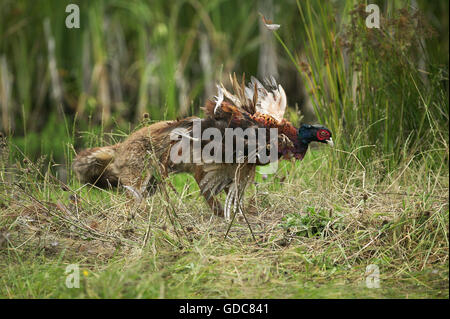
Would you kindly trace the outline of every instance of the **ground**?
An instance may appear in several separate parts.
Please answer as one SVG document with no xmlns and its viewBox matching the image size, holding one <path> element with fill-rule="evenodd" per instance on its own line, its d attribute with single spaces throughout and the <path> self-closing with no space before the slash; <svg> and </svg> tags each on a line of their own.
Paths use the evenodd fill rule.
<svg viewBox="0 0 450 319">
<path fill-rule="evenodd" d="M 303 162 L 282 162 L 277 173 L 264 180 L 259 175 L 246 192 L 245 209 L 254 237 L 242 216 L 237 217 L 224 238 L 230 223 L 211 214 L 191 176 L 183 174 L 172 176 L 169 180 L 175 190 L 166 182 L 156 195 L 139 204 L 120 189 L 107 191 L 80 184 L 71 179 L 64 185 L 48 172 L 44 175 L 36 162 L 15 163 L 3 172 L 0 196 L 0 297 L 5 298 L 318 298 L 449 298 L 448 263 L 448 168 L 430 171 L 421 161 L 407 163 L 384 175 L 378 164 L 363 166 L 354 163 L 350 154 L 346 169 L 334 169 L 335 150 L 320 147 L 309 151 Z M 380 288 L 367 288 L 367 265 L 377 265 L 379 272 Z M 80 288 L 67 288 L 67 281 L 72 272 L 65 272 L 68 265 L 76 265 L 80 272 Z"/>
</svg>

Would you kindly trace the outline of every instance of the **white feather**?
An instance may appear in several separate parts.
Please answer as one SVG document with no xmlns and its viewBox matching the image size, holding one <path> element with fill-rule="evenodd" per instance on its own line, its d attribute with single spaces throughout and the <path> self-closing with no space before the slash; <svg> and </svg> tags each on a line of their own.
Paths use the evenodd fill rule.
<svg viewBox="0 0 450 319">
<path fill-rule="evenodd" d="M 170 134 L 170 138 L 171 140 L 175 140 L 180 136 L 187 138 L 194 141 L 199 141 L 199 139 L 193 137 L 188 134 L 188 130 L 186 129 L 180 128 L 176 128 L 172 130 Z"/>
<path fill-rule="evenodd" d="M 287 98 L 284 90 L 281 85 L 277 84 L 276 79 L 272 76 L 264 80 L 264 86 L 259 80 L 252 76 L 251 81 L 244 89 L 244 93 L 247 103 L 252 103 L 254 95 L 257 93 L 257 99 L 255 107 L 257 112 L 269 115 L 279 122 L 283 120 L 287 104 Z M 225 98 L 232 102 L 236 106 L 241 108 L 242 104 L 239 97 L 227 91 L 223 85 L 217 85 L 218 93 L 214 98 L 215 103 L 214 112 L 215 115 Z M 257 92 L 254 91 L 256 87 Z"/>
<path fill-rule="evenodd" d="M 224 97 L 223 91 L 221 87 L 218 85 L 216 85 L 218 89 L 218 95 L 214 97 L 216 104 L 214 108 L 214 114 L 216 114 L 217 110 L 221 105 L 223 101 Z"/>
<path fill-rule="evenodd" d="M 267 91 L 267 89 L 263 88 L 258 100 L 256 107 L 256 111 L 262 114 L 266 114 L 271 116 L 277 120 L 277 121 L 281 121 L 283 119 L 287 104 L 287 100 L 285 92 L 281 85 L 278 85 L 278 88 L 271 91 Z"/>
</svg>

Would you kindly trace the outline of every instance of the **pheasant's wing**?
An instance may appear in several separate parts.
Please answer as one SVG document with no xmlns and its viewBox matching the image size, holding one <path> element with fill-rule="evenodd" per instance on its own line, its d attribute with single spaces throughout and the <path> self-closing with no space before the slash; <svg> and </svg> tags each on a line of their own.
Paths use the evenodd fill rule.
<svg viewBox="0 0 450 319">
<path fill-rule="evenodd" d="M 251 77 L 251 81 L 246 87 L 244 84 L 245 78 L 243 77 L 240 83 L 236 80 L 236 75 L 230 76 L 230 81 L 232 85 L 233 92 L 228 91 L 223 84 L 217 85 L 218 92 L 213 101 L 209 101 L 205 107 L 206 114 L 213 117 L 217 115 L 223 105 L 231 105 L 241 112 L 251 115 L 258 113 L 270 116 L 280 123 L 283 119 L 287 104 L 287 100 L 285 92 L 281 85 L 277 84 L 276 80 L 272 77 L 268 78 L 264 80 L 264 86 L 256 77 Z"/>
<path fill-rule="evenodd" d="M 256 134 L 262 134 L 256 130 L 261 128 L 258 124 L 246 115 L 241 113 L 233 114 L 229 114 L 225 112 L 220 119 L 213 119 L 209 118 L 202 120 L 201 125 L 202 136 L 201 145 L 201 150 L 202 154 L 200 154 L 200 149 L 193 150 L 194 158 L 198 159 L 196 162 L 200 162 L 200 158 L 204 158 L 205 152 L 209 155 L 213 149 L 213 154 L 214 158 L 220 158 L 221 162 L 225 164 L 246 162 L 255 163 L 257 160 L 257 150 L 267 147 L 267 143 L 270 143 L 268 131 L 266 135 L 266 141 Z M 216 130 L 209 130 L 213 128 Z M 259 144 L 264 141 L 262 145 Z"/>
<path fill-rule="evenodd" d="M 257 94 L 257 96 L 255 108 L 257 112 L 271 116 L 279 122 L 283 121 L 284 114 L 286 109 L 287 101 L 286 95 L 284 90 L 281 85 L 278 85 L 273 77 L 265 80 L 265 86 L 258 80 L 252 76 L 251 82 L 247 88 L 247 95 L 250 96 L 253 91 L 253 95 Z"/>
<path fill-rule="evenodd" d="M 240 84 L 234 75 L 231 79 L 233 92 L 228 91 L 223 85 L 217 85 L 218 93 L 213 100 L 208 100 L 204 107 L 206 116 L 201 123 L 202 134 L 209 128 L 217 128 L 225 139 L 218 140 L 213 138 L 201 142 L 202 146 L 201 150 L 193 151 L 194 158 L 201 159 L 204 148 L 210 143 L 216 143 L 223 155 L 222 160 L 232 155 L 233 159 L 232 163 L 225 161 L 221 163 L 207 163 L 202 160 L 198 164 L 202 171 L 201 178 L 199 178 L 199 186 L 203 195 L 208 199 L 225 190 L 227 194 L 225 205 L 225 217 L 229 219 L 239 206 L 245 189 L 249 181 L 254 178 L 255 168 L 260 162 L 253 163 L 249 159 L 258 151 L 270 144 L 269 137 L 263 144 L 250 147 L 249 137 L 244 134 L 235 134 L 233 144 L 243 143 L 244 147 L 244 153 L 238 153 L 233 146 L 233 152 L 227 152 L 226 143 L 226 130 L 230 128 L 239 128 L 244 131 L 248 128 L 263 128 L 268 130 L 284 123 L 283 117 L 286 107 L 286 96 L 282 87 L 276 84 L 273 78 L 265 81 L 265 86 L 253 77 L 248 86 L 244 85 L 244 77 Z M 266 134 L 267 137 L 271 134 Z"/>
<path fill-rule="evenodd" d="M 208 100 L 204 108 L 207 117 L 202 123 L 202 128 L 215 127 L 220 129 L 223 137 L 226 128 L 240 128 L 244 130 L 248 128 L 262 128 L 267 129 L 266 134 L 267 139 L 265 145 L 257 145 L 256 147 L 259 151 L 270 144 L 270 128 L 279 128 L 279 139 L 283 139 L 287 137 L 293 143 L 296 138 L 296 132 L 284 129 L 288 123 L 283 117 L 286 107 L 286 96 L 281 86 L 278 86 L 274 78 L 266 79 L 263 86 L 256 78 L 252 77 L 251 83 L 246 87 L 238 83 L 235 76 L 230 78 L 233 85 L 233 94 L 228 91 L 223 86 L 218 86 L 218 93 L 213 100 Z M 246 146 L 245 156 L 251 155 L 251 148 L 247 148 L 248 142 L 244 138 L 244 143 Z"/>
</svg>

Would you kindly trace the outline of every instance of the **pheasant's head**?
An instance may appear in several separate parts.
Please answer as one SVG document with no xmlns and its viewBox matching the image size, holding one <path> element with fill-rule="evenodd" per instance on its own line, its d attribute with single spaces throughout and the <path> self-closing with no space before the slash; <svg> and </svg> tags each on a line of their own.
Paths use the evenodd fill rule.
<svg viewBox="0 0 450 319">
<path fill-rule="evenodd" d="M 315 142 L 326 143 L 332 147 L 334 146 L 331 131 L 327 128 L 321 125 L 313 125 L 303 124 L 298 130 L 298 138 L 301 143 L 307 145 L 311 142 Z"/>
</svg>

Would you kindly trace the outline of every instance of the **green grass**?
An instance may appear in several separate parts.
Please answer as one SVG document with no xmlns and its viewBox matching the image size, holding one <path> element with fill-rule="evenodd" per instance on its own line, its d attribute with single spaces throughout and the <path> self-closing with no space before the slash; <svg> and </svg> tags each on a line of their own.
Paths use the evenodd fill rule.
<svg viewBox="0 0 450 319">
<path fill-rule="evenodd" d="M 357 2 L 345 1 L 339 12 L 340 22 L 334 16 L 335 8 L 331 2 L 306 1 L 301 4 L 297 1 L 298 12 L 305 29 L 308 46 L 305 50 L 303 58 L 290 51 L 279 34 L 275 30 L 274 35 L 284 49 L 311 93 L 315 113 L 320 123 L 327 124 L 336 137 L 337 143 L 346 151 L 353 152 L 358 149 L 358 155 L 361 165 L 373 161 L 374 153 L 382 154 L 383 158 L 382 164 L 388 171 L 417 153 L 434 149 L 448 149 L 447 129 L 448 117 L 448 90 L 444 87 L 448 81 L 448 73 L 439 63 L 449 63 L 444 60 L 431 60 L 430 56 L 432 51 L 424 47 L 425 40 L 433 38 L 434 30 L 418 8 L 397 8 L 384 12 L 380 29 L 368 29 L 365 24 L 366 15 L 365 6 Z M 437 157 L 437 165 L 441 164 L 441 158 Z M 428 163 L 433 164 L 431 157 Z"/>
<path fill-rule="evenodd" d="M 219 249 L 200 241 L 192 243 L 192 248 L 169 254 L 164 252 L 154 257 L 148 257 L 148 251 L 132 260 L 114 259 L 101 266 L 87 264 L 84 260 L 73 260 L 69 261 L 79 263 L 82 271 L 80 288 L 68 289 L 65 285 L 65 268 L 69 262 L 58 262 L 47 257 L 39 257 L 33 261 L 7 267 L 7 274 L 3 280 L 4 293 L 2 297 L 13 298 L 448 298 L 448 286 L 444 283 L 448 277 L 448 270 L 444 267 L 436 267 L 435 272 L 427 271 L 406 274 L 393 278 L 381 278 L 381 289 L 370 289 L 366 287 L 364 277 L 365 267 L 356 266 L 351 269 L 334 268 L 325 270 L 313 265 L 301 272 L 292 271 L 294 260 L 298 258 L 299 253 L 292 249 L 268 253 L 263 250 L 257 254 L 242 248 L 239 252 L 230 246 Z M 261 255 L 268 258 L 268 262 L 260 263 Z"/>
<path fill-rule="evenodd" d="M 448 298 L 448 175 L 423 175 L 423 166 L 401 167 L 383 181 L 373 176 L 365 176 L 364 188 L 354 185 L 364 177 L 356 170 L 345 179 L 330 181 L 329 172 L 322 168 L 334 151 L 326 148 L 312 149 L 304 161 L 295 165 L 284 162 L 276 175 L 251 187 L 247 193 L 246 212 L 257 238 L 254 242 L 244 221 L 240 217 L 232 227 L 228 238 L 224 240 L 227 223 L 221 218 L 212 216 L 192 178 L 187 175 L 175 175 L 171 179 L 178 194 L 170 190 L 170 202 L 159 192 L 139 206 L 121 191 L 106 192 L 71 183 L 68 191 L 63 191 L 59 183 L 47 176 L 41 177 L 28 162 L 29 171 L 13 184 L 2 184 L 1 202 L 3 206 L 0 222 L 1 235 L 8 238 L 0 250 L 1 296 L 5 298 L 126 298 Z M 65 286 L 65 269 L 68 264 L 78 264 L 81 271 L 81 287 L 70 289 Z M 370 289 L 365 286 L 365 269 L 371 263 L 380 267 L 381 289 Z M 178 217 L 173 225 L 169 217 L 172 207 L 176 209 Z M 75 204 L 71 199 L 76 194 L 80 200 Z"/>
<path fill-rule="evenodd" d="M 277 3 L 277 11 L 262 13 L 282 26 L 273 34 L 281 83 L 286 89 L 289 105 L 287 115 L 297 126 L 305 104 L 311 102 L 317 121 L 331 128 L 337 148 L 313 147 L 301 163 L 282 162 L 277 173 L 264 180 L 259 175 L 246 192 L 245 211 L 258 242 L 253 239 L 242 216 L 233 223 L 228 238 L 224 239 L 228 225 L 224 220 L 213 216 L 201 197 L 192 176 L 184 174 L 169 177 L 177 193 L 165 184 L 169 197 L 160 192 L 139 205 L 122 190 L 105 191 L 77 183 L 70 168 L 75 149 L 116 143 L 139 127 L 161 119 L 199 113 L 211 83 L 222 80 L 231 72 L 256 76 L 261 42 L 258 26 L 258 2 L 220 1 L 74 1 L 81 6 L 81 30 L 65 30 L 63 13 L 68 1 L 4 1 L 0 2 L 0 123 L 3 134 L 0 138 L 0 298 L 65 298 L 146 298 L 448 298 L 449 205 L 448 64 L 448 2 L 408 1 L 379 1 L 382 17 L 381 30 L 366 29 L 363 1 L 301 1 Z M 81 288 L 67 289 L 65 269 L 68 264 L 78 264 L 81 271 Z M 381 289 L 370 289 L 365 286 L 366 266 L 376 264 L 380 268 Z M 63 86 L 63 97 L 55 97 L 55 82 Z M 49 37 L 55 40 L 55 52 L 48 51 Z M 49 71 L 50 62 L 57 63 L 56 75 Z M 50 34 L 46 35 L 44 25 L 48 17 Z M 151 118 L 141 120 L 144 112 Z M 298 95 L 304 86 L 305 96 Z"/>
<path fill-rule="evenodd" d="M 375 149 L 367 147 L 360 150 L 363 163 L 379 151 L 385 158 L 384 164 L 388 170 L 412 154 L 429 149 L 422 140 L 447 140 L 444 127 L 448 120 L 448 50 L 448 3 L 423 1 L 378 1 L 383 19 L 380 30 L 368 30 L 364 24 L 366 13 L 360 5 L 363 1 L 347 0 L 334 3 L 327 1 L 312 1 L 277 3 L 274 12 L 266 12 L 259 7 L 257 1 L 180 1 L 65 1 L 25 1 L 4 0 L 0 5 L 0 52 L 2 77 L 0 95 L 8 103 L 1 110 L 0 128 L 33 159 L 52 153 L 57 161 L 64 161 L 65 145 L 69 142 L 79 148 L 86 143 L 70 130 L 74 121 L 78 131 L 91 131 L 96 127 L 107 133 L 114 129 L 129 130 L 129 123 L 136 123 L 145 111 L 155 120 L 200 113 L 200 107 L 207 97 L 204 93 L 218 81 L 224 81 L 230 72 L 257 76 L 259 53 L 262 45 L 258 27 L 260 11 L 283 26 L 274 35 L 285 44 L 276 48 L 280 81 L 286 89 L 290 106 L 298 104 L 303 112 L 304 97 L 300 97 L 296 71 L 305 85 L 318 121 L 329 126 L 343 149 L 351 151 L 360 146 L 376 145 Z M 69 2 L 80 5 L 81 29 L 63 29 L 66 6 Z M 56 100 L 54 82 L 62 86 L 62 97 Z M 55 40 L 55 52 L 48 51 L 49 37 Z M 57 75 L 50 74 L 48 64 L 56 63 Z M 49 23 L 50 34 L 46 35 L 44 29 L 46 18 Z M 206 50 L 201 48 L 201 37 L 206 37 Z M 4 90 L 10 85 L 10 95 Z"/>
</svg>

